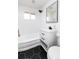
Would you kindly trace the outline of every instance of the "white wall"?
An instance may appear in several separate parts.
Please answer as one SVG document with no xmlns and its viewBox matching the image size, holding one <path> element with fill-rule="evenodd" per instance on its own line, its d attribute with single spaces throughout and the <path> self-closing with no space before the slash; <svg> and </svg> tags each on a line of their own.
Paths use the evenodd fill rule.
<svg viewBox="0 0 79 59">
<path fill-rule="evenodd" d="M 46 23 L 46 8 L 48 7 L 56 1 L 57 0 L 49 0 L 49 2 L 42 8 L 43 12 L 41 15 L 42 15 L 42 20 L 43 20 L 42 24 L 42 28 L 46 28 L 47 30 L 48 26 L 54 27 L 55 25 L 57 29 L 59 32 L 59 22 L 57 23 Z"/>
<path fill-rule="evenodd" d="M 39 18 L 42 18 L 38 15 L 40 15 L 38 11 L 39 10 L 29 8 L 24 6 L 19 6 L 18 11 L 18 24 L 20 35 L 24 35 L 28 34 L 35 33 L 39 32 L 41 25 L 42 20 Z M 24 20 L 24 14 L 23 14 L 26 9 L 28 12 L 35 12 L 36 14 L 36 20 L 29 20 L 31 21 L 27 20 Z"/>
<path fill-rule="evenodd" d="M 19 17 L 18 22 L 19 31 L 21 35 L 27 35 L 28 34 L 40 32 L 40 28 L 46 28 L 47 30 L 48 26 L 52 26 L 53 28 L 54 24 L 59 31 L 59 23 L 54 23 L 56 24 L 52 23 L 46 23 L 46 8 L 56 1 L 57 0 L 49 0 L 49 2 L 42 8 L 43 12 L 43 13 L 40 14 L 37 9 L 34 9 L 34 10 L 31 8 L 30 8 L 23 6 L 19 5 L 18 14 L 18 19 Z M 27 20 L 24 20 L 24 14 L 23 14 L 25 10 L 29 11 L 30 12 L 35 12 L 36 14 L 36 20 L 29 20 L 31 21 Z"/>
</svg>

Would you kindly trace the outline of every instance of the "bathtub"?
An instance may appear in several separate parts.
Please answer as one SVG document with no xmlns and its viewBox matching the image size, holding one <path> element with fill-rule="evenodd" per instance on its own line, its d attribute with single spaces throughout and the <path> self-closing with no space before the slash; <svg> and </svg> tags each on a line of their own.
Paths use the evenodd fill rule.
<svg viewBox="0 0 79 59">
<path fill-rule="evenodd" d="M 35 47 L 40 45 L 40 38 L 39 33 L 32 33 L 34 34 L 30 34 L 22 36 L 18 38 L 18 52 L 24 51 Z"/>
</svg>

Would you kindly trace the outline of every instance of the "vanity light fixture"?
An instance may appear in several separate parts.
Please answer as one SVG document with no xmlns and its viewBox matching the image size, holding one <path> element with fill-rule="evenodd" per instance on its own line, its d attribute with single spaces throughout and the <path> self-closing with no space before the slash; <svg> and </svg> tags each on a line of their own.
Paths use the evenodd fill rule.
<svg viewBox="0 0 79 59">
<path fill-rule="evenodd" d="M 42 13 L 42 10 L 39 10 L 40 13 Z"/>
</svg>

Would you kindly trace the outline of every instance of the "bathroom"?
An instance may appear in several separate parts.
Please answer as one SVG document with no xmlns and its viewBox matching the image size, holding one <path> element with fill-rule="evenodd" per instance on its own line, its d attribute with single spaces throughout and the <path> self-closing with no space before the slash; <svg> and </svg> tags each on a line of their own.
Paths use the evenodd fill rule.
<svg viewBox="0 0 79 59">
<path fill-rule="evenodd" d="M 60 34 L 60 22 L 59 18 L 58 5 L 59 1 L 57 0 L 18 0 L 18 59 L 60 59 L 60 36 L 59 32 Z"/>
</svg>

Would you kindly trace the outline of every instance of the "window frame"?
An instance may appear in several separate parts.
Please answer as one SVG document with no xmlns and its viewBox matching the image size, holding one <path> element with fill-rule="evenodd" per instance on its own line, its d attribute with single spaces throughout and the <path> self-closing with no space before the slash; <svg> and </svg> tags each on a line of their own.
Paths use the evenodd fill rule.
<svg viewBox="0 0 79 59">
<path fill-rule="evenodd" d="M 27 20 L 35 20 L 36 18 L 36 17 L 35 13 L 25 12 L 24 13 L 24 19 Z M 25 14 L 25 13 L 29 14 L 29 18 L 26 19 Z M 30 16 L 34 16 L 35 19 L 31 19 L 33 18 Z"/>
</svg>

